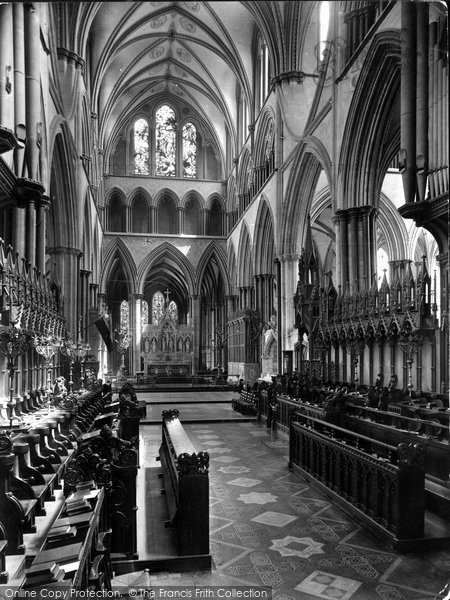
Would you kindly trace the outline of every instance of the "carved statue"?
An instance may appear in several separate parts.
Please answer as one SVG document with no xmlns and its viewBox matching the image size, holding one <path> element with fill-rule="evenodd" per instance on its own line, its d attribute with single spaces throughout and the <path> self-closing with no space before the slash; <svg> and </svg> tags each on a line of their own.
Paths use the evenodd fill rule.
<svg viewBox="0 0 450 600">
<path fill-rule="evenodd" d="M 273 343 L 273 341 L 277 339 L 277 335 L 275 327 L 276 327 L 276 320 L 275 315 L 272 315 L 270 320 L 268 324 L 267 323 L 267 328 L 264 334 L 263 358 L 268 358 L 269 356 L 270 349 Z"/>
</svg>

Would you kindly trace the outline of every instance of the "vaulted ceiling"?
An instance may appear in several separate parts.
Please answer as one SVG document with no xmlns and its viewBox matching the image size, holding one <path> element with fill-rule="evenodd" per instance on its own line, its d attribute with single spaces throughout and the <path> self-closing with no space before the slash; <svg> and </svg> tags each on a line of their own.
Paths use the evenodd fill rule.
<svg viewBox="0 0 450 600">
<path fill-rule="evenodd" d="M 229 1 L 197 2 L 155 2 L 121 2 L 79 3 L 70 17 L 72 42 L 80 56 L 85 57 L 93 109 L 99 116 L 100 143 L 106 148 L 115 127 L 122 122 L 130 112 L 142 108 L 157 96 L 168 98 L 172 95 L 188 104 L 205 119 L 224 151 L 227 127 L 233 140 L 235 132 L 239 89 L 248 98 L 252 98 L 252 47 L 256 28 L 251 9 L 255 10 L 255 4 Z"/>
</svg>

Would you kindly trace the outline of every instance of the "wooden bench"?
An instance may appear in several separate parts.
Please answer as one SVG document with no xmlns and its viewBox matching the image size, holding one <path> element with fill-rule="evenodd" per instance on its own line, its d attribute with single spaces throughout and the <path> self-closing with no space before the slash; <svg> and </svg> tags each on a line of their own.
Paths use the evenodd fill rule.
<svg viewBox="0 0 450 600">
<path fill-rule="evenodd" d="M 162 470 L 162 475 L 169 514 L 169 521 L 165 524 L 171 527 L 177 538 L 178 553 L 182 556 L 193 555 L 206 555 L 210 565 L 209 538 L 209 456 L 207 452 L 198 452 L 191 442 L 178 417 L 178 411 L 162 411 L 162 441 L 159 452 Z"/>
<path fill-rule="evenodd" d="M 425 532 L 425 473 L 423 463 L 423 448 L 417 444 L 401 444 L 397 447 L 386 444 L 301 413 L 296 413 L 295 419 L 291 424 L 289 465 L 292 470 L 312 479 L 314 483 L 365 524 L 375 534 L 391 542 L 394 548 L 402 552 L 416 551 L 424 540 Z"/>
<path fill-rule="evenodd" d="M 257 400 L 255 392 L 242 390 L 240 393 L 238 398 L 232 398 L 232 408 L 236 411 L 244 415 L 251 415 L 253 416 L 257 414 L 257 408 L 256 404 Z"/>
</svg>

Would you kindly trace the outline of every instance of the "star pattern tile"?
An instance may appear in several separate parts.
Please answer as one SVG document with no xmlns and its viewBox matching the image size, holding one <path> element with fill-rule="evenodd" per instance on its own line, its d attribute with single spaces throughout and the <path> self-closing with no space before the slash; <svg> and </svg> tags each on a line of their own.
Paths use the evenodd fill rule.
<svg viewBox="0 0 450 600">
<path fill-rule="evenodd" d="M 186 430 L 195 447 L 207 448 L 210 453 L 210 549 L 213 562 L 213 569 L 207 572 L 150 574 L 151 584 L 175 585 L 272 586 L 274 600 L 432 600 L 448 581 L 449 551 L 432 552 L 426 556 L 396 554 L 379 540 L 375 538 L 306 480 L 286 470 L 287 440 L 273 433 L 268 436 L 264 423 L 252 422 L 215 423 L 209 427 L 186 424 Z M 144 451 L 159 447 L 160 425 L 155 429 L 143 427 L 142 444 Z M 216 460 L 227 455 L 236 462 Z M 200 438 L 201 435 L 217 435 L 217 438 Z M 264 512 L 267 507 L 277 510 Z M 126 581 L 134 581 L 130 574 Z M 253 436 L 252 431 L 263 434 Z"/>
<path fill-rule="evenodd" d="M 285 538 L 274 540 L 272 540 L 272 545 L 268 548 L 278 552 L 283 556 L 296 556 L 307 559 L 316 554 L 324 554 L 323 548 L 324 544 L 317 542 L 310 537 L 300 538 L 292 536 L 286 536 Z"/>
</svg>

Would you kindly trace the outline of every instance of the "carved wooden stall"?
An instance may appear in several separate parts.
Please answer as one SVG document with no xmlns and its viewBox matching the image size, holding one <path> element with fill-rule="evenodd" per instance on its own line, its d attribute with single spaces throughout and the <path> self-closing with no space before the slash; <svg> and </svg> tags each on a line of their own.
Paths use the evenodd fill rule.
<svg viewBox="0 0 450 600">
<path fill-rule="evenodd" d="M 391 541 L 395 549 L 404 552 L 417 550 L 426 546 L 424 527 L 425 519 L 425 495 L 424 448 L 419 444 L 400 444 L 396 447 L 388 444 L 382 443 L 312 417 L 298 413 L 290 428 L 290 452 L 289 465 L 292 470 L 310 478 L 337 502 L 352 513 L 377 535 Z"/>
<path fill-rule="evenodd" d="M 178 553 L 182 556 L 202 556 L 201 564 L 208 569 L 210 565 L 209 540 L 209 454 L 203 451 L 197 452 L 179 420 L 179 414 L 177 410 L 162 412 L 162 441 L 159 452 L 161 463 L 165 494 L 166 495 L 170 522 L 166 524 L 171 527 L 176 534 L 178 549 Z"/>
<path fill-rule="evenodd" d="M 1 582 L 19 588 L 33 588 L 42 583 L 85 590 L 110 589 L 111 561 L 110 548 L 122 556 L 136 558 L 136 478 L 138 459 L 136 435 L 130 440 L 120 439 L 116 432 L 120 430 L 131 435 L 135 430 L 140 408 L 136 396 L 128 393 L 122 403 L 110 403 L 110 396 L 104 394 L 94 385 L 91 391 L 55 398 L 50 407 L 45 396 L 36 395 L 12 427 L 0 433 L 0 542 Z M 64 481 L 63 493 L 54 494 L 63 477 Z M 112 416 L 113 429 L 103 423 Z M 49 512 L 44 513 L 44 500 L 55 502 L 45 506 Z M 101 423 L 104 428 L 93 431 L 93 427 Z M 38 522 L 34 517 L 39 514 L 46 516 Z M 121 429 L 117 419 L 123 420 Z"/>
</svg>

